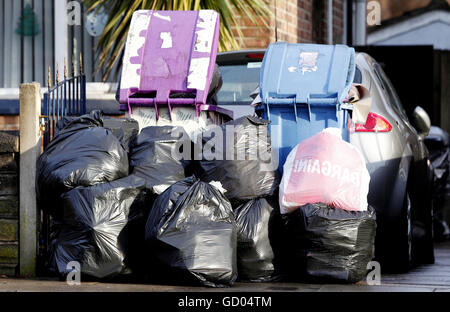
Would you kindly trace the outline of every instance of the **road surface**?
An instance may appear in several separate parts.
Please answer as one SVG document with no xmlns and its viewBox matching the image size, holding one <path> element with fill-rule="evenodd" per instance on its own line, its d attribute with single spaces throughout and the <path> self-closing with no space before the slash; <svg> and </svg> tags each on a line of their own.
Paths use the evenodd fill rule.
<svg viewBox="0 0 450 312">
<path fill-rule="evenodd" d="M 116 284 L 92 282 L 88 283 L 83 283 L 79 286 L 70 286 L 63 282 L 52 280 L 29 280 L 9 278 L 0 278 L 0 292 L 121 292 L 240 292 L 271 292 L 275 291 L 280 292 L 353 292 L 450 292 L 450 242 L 435 244 L 435 250 L 436 262 L 432 265 L 426 265 L 416 268 L 405 274 L 385 275 L 382 274 L 381 285 L 377 286 L 371 286 L 364 282 L 350 285 L 334 284 L 313 284 L 291 283 L 237 283 L 231 288 L 216 289 L 197 287 L 168 286 L 158 285 L 134 284 Z"/>
</svg>

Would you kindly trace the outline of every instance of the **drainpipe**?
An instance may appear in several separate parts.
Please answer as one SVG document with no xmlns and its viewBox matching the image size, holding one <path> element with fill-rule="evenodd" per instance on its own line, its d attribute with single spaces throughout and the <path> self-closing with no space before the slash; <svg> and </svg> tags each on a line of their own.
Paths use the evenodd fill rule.
<svg viewBox="0 0 450 312">
<path fill-rule="evenodd" d="M 355 3 L 356 6 L 355 23 L 354 45 L 366 45 L 366 14 L 367 16 L 366 9 L 366 0 L 356 0 Z"/>
<path fill-rule="evenodd" d="M 348 6 L 348 0 L 344 0 L 343 3 L 343 28 L 342 43 L 344 44 L 348 44 L 347 32 L 348 22 L 347 23 L 348 15 L 348 9 L 347 4 Z"/>
<path fill-rule="evenodd" d="M 346 7 L 345 22 L 346 26 L 345 30 L 346 34 L 346 44 L 350 46 L 352 46 L 354 42 L 353 34 L 354 34 L 353 28 L 354 24 L 354 19 L 353 4 L 354 6 L 353 0 L 346 0 Z"/>
<path fill-rule="evenodd" d="M 333 44 L 333 0 L 328 0 L 327 3 L 327 43 L 329 44 Z"/>
</svg>

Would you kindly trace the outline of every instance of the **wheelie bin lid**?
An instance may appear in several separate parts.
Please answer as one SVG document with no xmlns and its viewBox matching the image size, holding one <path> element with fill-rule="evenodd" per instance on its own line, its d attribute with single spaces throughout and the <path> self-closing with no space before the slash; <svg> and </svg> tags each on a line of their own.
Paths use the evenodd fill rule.
<svg viewBox="0 0 450 312">
<path fill-rule="evenodd" d="M 171 104 L 206 104 L 207 98 L 216 60 L 219 35 L 220 22 L 218 13 L 212 10 L 188 11 L 163 11 L 139 10 L 134 13 L 132 19 L 127 39 L 123 62 L 120 91 L 120 103 L 130 106 L 153 106 L 157 104 L 168 104 L 171 94 L 178 94 L 170 100 Z"/>
<path fill-rule="evenodd" d="M 317 103 L 334 105 L 343 103 L 348 93 L 354 78 L 355 70 L 355 49 L 342 45 L 300 44 L 291 44 L 283 42 L 278 42 L 270 44 L 263 60 L 260 79 L 261 96 L 263 104 L 284 104 L 289 102 L 313 104 Z"/>
</svg>

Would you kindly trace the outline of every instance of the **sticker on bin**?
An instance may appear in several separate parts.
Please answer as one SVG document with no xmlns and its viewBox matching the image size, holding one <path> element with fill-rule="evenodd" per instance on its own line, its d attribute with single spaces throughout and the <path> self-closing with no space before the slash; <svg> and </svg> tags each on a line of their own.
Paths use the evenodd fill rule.
<svg viewBox="0 0 450 312">
<path fill-rule="evenodd" d="M 293 72 L 295 72 L 300 71 L 303 75 L 307 72 L 313 72 L 317 71 L 317 62 L 319 54 L 318 52 L 301 52 L 299 58 L 299 65 L 297 66 L 292 66 L 288 67 L 288 71 L 292 73 Z"/>
<path fill-rule="evenodd" d="M 299 63 L 302 74 L 304 74 L 307 72 L 313 72 L 317 71 L 317 61 L 319 54 L 318 52 L 301 52 L 300 55 L 300 59 Z"/>
<path fill-rule="evenodd" d="M 302 142 L 293 149 L 289 155 L 284 166 L 284 173 L 280 187 L 280 207 L 283 214 L 289 213 L 306 204 L 324 203 L 333 207 L 349 211 L 366 211 L 368 206 L 367 197 L 369 188 L 370 178 L 363 156 L 356 148 L 342 139 L 340 128 L 329 128 Z"/>
<path fill-rule="evenodd" d="M 160 37 L 163 41 L 161 48 L 163 49 L 172 48 L 172 37 L 170 32 L 161 32 Z"/>
</svg>

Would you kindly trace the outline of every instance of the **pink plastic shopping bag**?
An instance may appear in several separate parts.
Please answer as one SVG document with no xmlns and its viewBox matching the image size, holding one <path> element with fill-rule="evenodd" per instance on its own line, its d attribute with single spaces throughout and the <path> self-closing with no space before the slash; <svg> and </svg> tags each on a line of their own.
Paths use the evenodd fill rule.
<svg viewBox="0 0 450 312">
<path fill-rule="evenodd" d="M 280 188 L 280 207 L 283 214 L 289 213 L 306 204 L 324 203 L 336 208 L 352 211 L 366 211 L 368 206 L 367 199 L 370 177 L 365 165 L 365 161 L 358 149 L 342 139 L 339 128 L 329 128 L 316 135 L 298 144 L 289 155 L 284 166 L 284 172 Z"/>
</svg>

